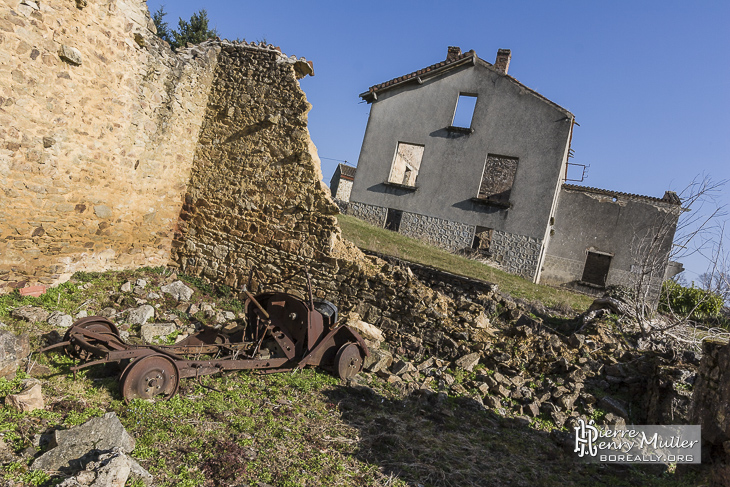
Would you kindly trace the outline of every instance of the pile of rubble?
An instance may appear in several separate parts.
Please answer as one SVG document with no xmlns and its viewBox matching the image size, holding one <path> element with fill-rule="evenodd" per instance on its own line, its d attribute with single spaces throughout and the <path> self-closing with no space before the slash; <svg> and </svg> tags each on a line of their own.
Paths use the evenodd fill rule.
<svg viewBox="0 0 730 487">
<path fill-rule="evenodd" d="M 687 418 L 693 384 L 699 359 L 693 352 L 667 355 L 651 350 L 638 350 L 634 344 L 629 344 L 609 321 L 599 319 L 603 313 L 591 313 L 592 317 L 579 316 L 574 322 L 582 327 L 581 332 L 566 336 L 544 325 L 541 321 L 524 314 L 503 330 L 479 325 L 470 345 L 454 341 L 445 351 L 462 351 L 442 359 L 420 357 L 422 337 L 398 331 L 399 342 L 406 346 L 397 347 L 394 353 L 371 333 L 371 324 L 354 323 L 369 340 L 372 356 L 365 362 L 366 378 L 376 376 L 406 393 L 416 391 L 447 392 L 454 395 L 469 395 L 477 401 L 504 414 L 520 416 L 529 421 L 535 418 L 548 419 L 558 427 L 571 426 L 578 419 L 600 418 L 605 424 L 620 425 L 629 422 L 680 423 Z"/>
</svg>

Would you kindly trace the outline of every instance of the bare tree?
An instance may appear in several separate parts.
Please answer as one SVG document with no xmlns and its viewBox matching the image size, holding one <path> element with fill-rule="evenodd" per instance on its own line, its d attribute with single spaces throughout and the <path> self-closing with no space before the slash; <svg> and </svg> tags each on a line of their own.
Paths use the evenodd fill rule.
<svg viewBox="0 0 730 487">
<path fill-rule="evenodd" d="M 668 262 L 687 257 L 699 253 L 709 261 L 708 273 L 713 281 L 727 279 L 727 274 L 718 273 L 723 247 L 724 225 L 721 221 L 726 214 L 725 206 L 719 203 L 719 196 L 728 180 L 715 181 L 708 175 L 697 177 L 676 195 L 682 205 L 663 205 L 651 222 L 634 230 L 634 240 L 631 245 L 635 260 L 629 280 L 629 317 L 638 324 L 644 336 L 659 332 L 665 332 L 687 322 L 695 310 L 672 313 L 668 323 L 661 324 L 655 320 L 657 307 Z"/>
</svg>

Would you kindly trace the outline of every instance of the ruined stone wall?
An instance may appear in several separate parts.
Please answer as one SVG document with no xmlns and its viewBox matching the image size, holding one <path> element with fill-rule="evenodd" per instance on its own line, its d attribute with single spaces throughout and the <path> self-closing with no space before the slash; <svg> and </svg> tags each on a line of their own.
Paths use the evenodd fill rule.
<svg viewBox="0 0 730 487">
<path fill-rule="evenodd" d="M 333 238 L 340 233 L 334 216 L 338 210 L 321 184 L 320 164 L 307 130 L 307 116 L 310 106 L 296 79 L 310 68 L 305 62 L 284 56 L 271 46 L 254 46 L 224 42 L 220 53 L 180 223 L 181 232 L 175 243 L 175 259 L 187 273 L 204 276 L 237 288 L 246 282 L 253 267 L 270 281 L 278 280 L 301 269 L 307 263 L 328 261 L 332 252 Z M 332 270 L 310 264 L 314 273 L 331 282 Z"/>
<path fill-rule="evenodd" d="M 216 60 L 216 47 L 190 49 L 176 56 L 154 33 L 145 2 L 137 0 L 104 0 L 82 3 L 69 1 L 0 0 L 0 207 L 0 286 L 22 287 L 26 283 L 54 283 L 79 270 L 100 270 L 145 265 L 162 265 L 168 262 L 172 237 L 187 181 Z"/>
<path fill-rule="evenodd" d="M 712 463 L 713 478 L 711 485 L 716 486 L 727 486 L 730 480 L 730 346 L 727 342 L 708 339 L 702 343 L 703 355 L 695 384 L 690 413 L 689 424 L 701 424 L 703 464 Z"/>
</svg>

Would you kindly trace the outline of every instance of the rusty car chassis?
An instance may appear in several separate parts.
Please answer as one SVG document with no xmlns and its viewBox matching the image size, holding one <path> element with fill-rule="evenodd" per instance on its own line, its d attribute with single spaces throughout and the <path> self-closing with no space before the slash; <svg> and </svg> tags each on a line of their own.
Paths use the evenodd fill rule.
<svg viewBox="0 0 730 487">
<path fill-rule="evenodd" d="M 244 288 L 247 298 L 245 306 L 246 325 L 228 333 L 209 326 L 173 345 L 134 345 L 123 342 L 113 322 L 99 315 L 78 320 L 68 329 L 62 341 L 41 350 L 43 352 L 62 347 L 67 354 L 81 362 L 70 369 L 74 373 L 88 367 L 110 363 L 118 363 L 123 367 L 120 379 L 121 393 L 126 402 L 135 399 L 171 398 L 177 393 L 180 378 L 198 378 L 227 371 L 256 370 L 267 373 L 301 369 L 306 366 L 319 366 L 346 380 L 361 372 L 364 358 L 370 354 L 365 342 L 355 330 L 345 325 L 337 325 L 337 309 L 330 301 L 313 301 L 310 284 L 307 300 L 286 292 L 268 292 L 254 296 Z"/>
</svg>

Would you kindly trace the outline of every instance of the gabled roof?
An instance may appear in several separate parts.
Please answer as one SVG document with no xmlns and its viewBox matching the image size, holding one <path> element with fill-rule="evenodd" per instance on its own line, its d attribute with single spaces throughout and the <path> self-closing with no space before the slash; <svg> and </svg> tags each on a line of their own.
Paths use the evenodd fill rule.
<svg viewBox="0 0 730 487">
<path fill-rule="evenodd" d="M 473 64 L 474 65 L 479 64 L 500 74 L 549 104 L 574 118 L 573 114 L 568 110 L 553 102 L 539 93 L 533 90 L 498 68 L 492 64 L 478 57 L 473 50 L 462 53 L 459 48 L 449 47 L 447 58 L 443 61 L 388 81 L 371 86 L 367 91 L 358 95 L 364 100 L 370 103 L 376 100 L 379 93 L 408 82 L 417 82 L 420 84 L 426 79 L 463 65 Z"/>
<path fill-rule="evenodd" d="M 347 165 L 343 164 L 339 164 L 338 167 L 339 168 L 341 177 L 353 180 L 356 174 L 356 167 L 354 167 Z"/>
<path fill-rule="evenodd" d="M 621 192 L 602 189 L 591 187 L 575 185 L 564 183 L 562 188 L 569 190 L 584 192 L 588 193 L 599 194 L 616 198 L 621 197 L 629 199 L 636 199 L 681 206 L 681 200 L 675 192 L 671 191 L 666 191 L 663 197 L 659 198 L 635 194 Z"/>
</svg>

